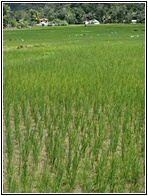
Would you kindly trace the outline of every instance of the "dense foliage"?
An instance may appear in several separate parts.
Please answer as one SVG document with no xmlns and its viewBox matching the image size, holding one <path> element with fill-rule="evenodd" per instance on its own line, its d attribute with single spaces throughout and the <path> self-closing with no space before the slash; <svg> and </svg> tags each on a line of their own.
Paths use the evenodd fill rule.
<svg viewBox="0 0 148 196">
<path fill-rule="evenodd" d="M 122 23 L 124 20 L 126 23 L 130 23 L 132 19 L 136 19 L 138 23 L 145 23 L 145 3 L 7 3 L 3 5 L 3 24 L 4 28 L 9 27 L 26 27 L 29 25 L 33 26 L 37 23 L 40 17 L 45 17 L 49 19 L 49 21 L 61 20 L 66 22 L 69 24 L 78 24 L 82 23 L 86 20 L 90 20 L 95 19 L 99 20 L 102 23 Z"/>
</svg>

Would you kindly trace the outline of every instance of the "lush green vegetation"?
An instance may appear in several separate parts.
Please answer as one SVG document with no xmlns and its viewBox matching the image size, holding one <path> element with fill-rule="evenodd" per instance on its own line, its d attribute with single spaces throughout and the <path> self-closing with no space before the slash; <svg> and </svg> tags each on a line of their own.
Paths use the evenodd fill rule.
<svg viewBox="0 0 148 196">
<path fill-rule="evenodd" d="M 88 26 L 46 27 L 16 30 L 4 30 L 3 35 L 4 39 L 3 50 L 3 118 L 4 122 L 3 127 L 3 168 L 4 172 L 3 187 L 4 192 L 26 192 L 54 193 L 61 192 L 111 193 L 115 192 L 124 193 L 141 193 L 145 192 L 145 99 L 145 89 L 144 85 L 145 79 L 145 39 L 144 25 L 92 25 Z"/>
<path fill-rule="evenodd" d="M 32 26 L 39 22 L 39 18 L 46 17 L 49 21 L 51 25 L 53 23 L 57 25 L 76 24 L 84 23 L 85 20 L 91 20 L 96 19 L 100 21 L 100 23 L 123 23 L 123 21 L 126 23 L 131 23 L 131 20 L 137 20 L 137 23 L 145 23 L 145 3 L 4 3 L 3 6 L 3 24 L 4 28 L 10 28 L 15 27 L 19 28 L 26 27 L 30 24 Z"/>
</svg>

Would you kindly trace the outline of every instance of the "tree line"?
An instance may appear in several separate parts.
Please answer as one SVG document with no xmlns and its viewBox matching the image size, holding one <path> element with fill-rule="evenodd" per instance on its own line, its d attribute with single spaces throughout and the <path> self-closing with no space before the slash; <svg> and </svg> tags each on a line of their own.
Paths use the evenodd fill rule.
<svg viewBox="0 0 148 196">
<path fill-rule="evenodd" d="M 14 27 L 22 28 L 23 27 L 33 26 L 37 24 L 40 18 L 44 17 L 49 20 L 49 24 L 57 22 L 58 25 L 63 24 L 82 24 L 86 20 L 91 20 L 95 19 L 102 23 L 123 23 L 123 21 L 126 23 L 131 23 L 131 20 L 137 20 L 137 23 L 145 23 L 145 3 L 3 3 L 3 28 Z"/>
</svg>

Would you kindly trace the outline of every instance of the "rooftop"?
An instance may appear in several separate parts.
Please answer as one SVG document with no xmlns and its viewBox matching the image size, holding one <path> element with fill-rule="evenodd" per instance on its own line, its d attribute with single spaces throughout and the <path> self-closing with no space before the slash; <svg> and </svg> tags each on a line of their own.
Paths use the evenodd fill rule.
<svg viewBox="0 0 148 196">
<path fill-rule="evenodd" d="M 45 18 L 41 18 L 40 21 L 47 21 L 49 19 Z"/>
</svg>

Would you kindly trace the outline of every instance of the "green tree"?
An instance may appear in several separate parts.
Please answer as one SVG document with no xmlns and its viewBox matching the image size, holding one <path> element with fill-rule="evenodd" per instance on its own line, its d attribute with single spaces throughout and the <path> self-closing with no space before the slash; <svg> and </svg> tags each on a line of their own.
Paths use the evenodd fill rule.
<svg viewBox="0 0 148 196">
<path fill-rule="evenodd" d="M 5 16 L 9 14 L 10 12 L 10 8 L 7 4 L 3 4 L 3 16 Z"/>
<path fill-rule="evenodd" d="M 70 11 L 68 11 L 65 15 L 65 19 L 68 23 L 69 24 L 75 24 L 76 22 L 76 20 L 75 13 L 73 13 Z"/>
<path fill-rule="evenodd" d="M 136 22 L 144 23 L 145 21 L 145 4 L 143 3 L 6 3 L 4 4 L 3 5 L 3 20 L 4 28 L 8 26 L 13 26 L 17 23 L 22 23 L 18 21 L 25 20 L 23 21 L 28 21 L 28 23 L 34 23 L 34 24 L 38 22 L 40 17 L 46 17 L 50 20 L 48 21 L 53 21 L 56 19 L 65 20 L 70 24 L 77 24 L 82 23 L 86 20 L 96 19 L 103 23 L 120 23 L 124 21 L 122 20 L 126 20 L 126 22 L 130 23 L 132 19 L 136 19 L 138 21 Z"/>
<path fill-rule="evenodd" d="M 40 14 L 37 10 L 31 9 L 29 11 L 32 23 L 33 22 L 37 22 L 40 18 Z"/>
<path fill-rule="evenodd" d="M 5 28 L 9 26 L 9 21 L 10 7 L 8 5 L 4 4 L 3 5 L 3 27 Z"/>
<path fill-rule="evenodd" d="M 73 12 L 75 13 L 76 23 L 83 23 L 85 19 L 85 13 L 82 8 L 76 8 L 78 7 L 74 8 L 74 11 Z"/>
<path fill-rule="evenodd" d="M 28 26 L 28 22 L 23 19 L 22 19 L 20 20 L 19 20 L 17 24 L 16 23 L 17 28 L 23 28 Z"/>
</svg>

